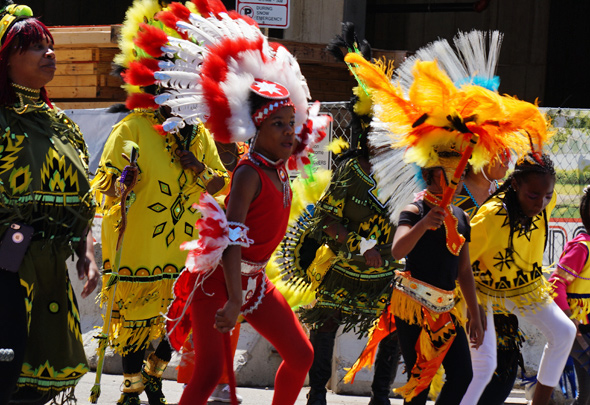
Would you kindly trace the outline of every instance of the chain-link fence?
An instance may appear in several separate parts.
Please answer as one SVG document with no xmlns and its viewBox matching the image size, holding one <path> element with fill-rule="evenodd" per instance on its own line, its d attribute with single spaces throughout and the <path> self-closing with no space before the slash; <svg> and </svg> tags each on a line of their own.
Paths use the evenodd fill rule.
<svg viewBox="0 0 590 405">
<path fill-rule="evenodd" d="M 547 115 L 552 122 L 554 133 L 549 150 L 550 155 L 554 162 L 557 174 L 556 190 L 558 197 L 556 209 L 552 216 L 556 218 L 579 218 L 578 205 L 584 187 L 590 183 L 590 110 L 547 109 Z"/>
<path fill-rule="evenodd" d="M 557 174 L 555 189 L 557 196 L 557 203 L 552 215 L 548 245 L 546 251 L 545 264 L 550 265 L 558 259 L 566 242 L 584 230 L 579 218 L 579 203 L 584 187 L 590 183 L 590 110 L 554 109 L 545 109 L 548 118 L 552 124 L 553 137 L 546 150 L 554 162 Z M 342 137 L 350 141 L 352 140 L 350 127 L 351 115 L 348 110 L 348 102 L 322 103 L 321 111 L 330 114 L 333 118 L 331 138 Z M 328 168 L 332 167 L 333 163 L 330 155 Z"/>
</svg>

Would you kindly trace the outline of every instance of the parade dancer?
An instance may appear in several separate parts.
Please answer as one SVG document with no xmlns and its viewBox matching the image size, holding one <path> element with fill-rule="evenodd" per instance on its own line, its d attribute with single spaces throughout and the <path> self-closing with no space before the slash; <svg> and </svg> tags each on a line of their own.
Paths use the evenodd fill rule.
<svg viewBox="0 0 590 405">
<path fill-rule="evenodd" d="M 156 103 L 154 99 L 168 97 L 173 89 L 151 76 L 145 78 L 158 63 L 166 63 L 166 58 L 156 44 L 159 38 L 153 33 L 166 27 L 164 23 L 166 14 L 185 7 L 177 3 L 164 4 L 164 8 L 158 0 L 137 0 L 127 12 L 119 45 L 122 52 L 116 56 L 115 62 L 129 92 L 125 106 L 129 113 L 124 119 L 115 125 L 105 145 L 93 185 L 103 216 L 102 231 L 104 276 L 101 303 L 114 302 L 110 324 L 103 339 L 122 357 L 123 375 L 122 394 L 118 404 L 139 404 L 139 394 L 145 390 L 151 405 L 166 403 L 162 389 L 162 376 L 172 355 L 172 349 L 165 335 L 164 315 L 173 297 L 172 285 L 184 267 L 186 253 L 179 248 L 181 244 L 198 236 L 194 225 L 200 215 L 192 206 L 204 191 L 214 195 L 229 183 L 229 178 L 218 154 L 214 141 L 202 123 L 196 120 L 180 127 L 169 124 L 180 120 L 175 112 Z M 121 197 L 127 186 L 136 183 L 125 202 L 128 209 L 124 241 L 119 242 L 122 231 Z M 123 180 L 122 175 L 133 145 L 139 148 L 136 170 L 130 171 Z M 156 339 L 161 339 L 155 351 L 149 354 L 144 364 L 146 348 Z M 100 391 L 94 386 L 91 401 L 96 402 Z M 182 35 L 173 29 L 165 29 L 179 40 Z"/>
<path fill-rule="evenodd" d="M 191 13 L 186 21 L 178 21 L 175 26 L 189 38 L 178 41 L 170 37 L 159 45 L 161 50 L 173 57 L 174 63 L 163 65 L 152 75 L 175 89 L 174 95 L 157 101 L 168 107 L 187 123 L 202 117 L 216 140 L 225 143 L 253 140 L 247 159 L 241 160 L 233 174 L 231 190 L 226 200 L 226 215 L 210 197 L 202 198 L 199 208 L 205 217 L 197 223 L 200 239 L 184 245 L 189 250 L 187 266 L 174 286 L 175 299 L 168 312 L 170 342 L 178 350 L 185 341 L 188 330 L 192 327 L 195 352 L 195 371 L 180 400 L 180 404 L 205 404 L 219 381 L 224 364 L 231 355 L 224 347 L 224 334 L 233 329 L 239 314 L 277 349 L 283 360 L 276 374 L 273 404 L 291 404 L 295 402 L 313 358 L 312 348 L 295 315 L 281 294 L 268 279 L 264 271 L 266 263 L 285 233 L 292 196 L 285 165 L 294 153 L 300 162 L 306 161 L 298 154 L 306 155 L 309 142 L 316 135 L 307 117 L 308 88 L 295 59 L 284 47 L 269 42 L 251 19 L 227 12 L 219 0 L 197 3 L 200 16 Z M 187 72 L 182 59 L 199 60 L 199 64 Z"/>
<path fill-rule="evenodd" d="M 394 79 L 390 82 L 391 67 L 387 62 L 367 63 L 352 52 L 344 60 L 356 65 L 355 72 L 370 90 L 375 106 L 374 129 L 369 136 L 370 144 L 376 151 L 372 160 L 383 197 L 393 197 L 392 212 L 399 203 L 398 191 L 414 181 L 399 180 L 400 147 L 405 161 L 423 167 L 422 174 L 428 186 L 426 192 L 420 194 L 416 203 L 403 209 L 391 254 L 398 259 L 407 254 L 406 271 L 399 274 L 395 283 L 390 306 L 392 314 L 384 314 L 381 318 L 393 315 L 407 333 L 398 334 L 408 369 L 409 383 L 398 390 L 409 403 L 422 403 L 426 402 L 426 390 L 442 362 L 447 374 L 447 381 L 436 402 L 454 404 L 461 400 L 471 373 L 469 358 L 463 350 L 468 346 L 454 302 L 454 281 L 457 276 L 470 313 L 468 329 L 472 346 L 478 347 L 484 337 L 471 273 L 464 270 L 469 267 L 469 253 L 463 247 L 469 235 L 469 227 L 464 224 L 465 215 L 449 204 L 458 189 L 467 161 L 478 171 L 504 150 L 519 152 L 527 149 L 530 143 L 527 131 L 535 141 L 543 138 L 546 129 L 544 120 L 535 105 L 502 96 L 487 87 L 494 82 L 494 48 L 498 46 L 498 33 L 473 32 L 459 34 L 455 40 L 457 52 L 443 39 L 422 49 L 396 69 Z M 347 377 L 351 378 L 362 366 L 369 364 L 375 346 L 383 334 L 372 334 L 366 349 Z M 425 263 L 425 252 L 442 260 L 440 271 L 433 271 L 431 262 Z M 445 237 L 444 244 L 431 228 L 437 228 L 442 222 L 445 226 L 437 231 Z M 433 252 L 426 246 L 442 246 L 442 251 Z M 447 357 L 451 350 L 456 351 L 456 362 Z M 400 233 L 402 220 L 404 231 Z"/>
</svg>

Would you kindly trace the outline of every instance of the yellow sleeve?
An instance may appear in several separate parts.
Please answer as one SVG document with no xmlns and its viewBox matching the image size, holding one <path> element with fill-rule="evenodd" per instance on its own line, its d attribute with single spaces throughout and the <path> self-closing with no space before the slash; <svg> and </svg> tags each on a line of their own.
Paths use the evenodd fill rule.
<svg viewBox="0 0 590 405">
<path fill-rule="evenodd" d="M 470 220 L 471 228 L 471 240 L 469 244 L 469 251 L 471 263 L 473 263 L 478 260 L 487 249 L 489 244 L 488 229 L 489 223 L 492 219 L 494 215 L 490 215 L 494 205 L 490 204 L 483 204 L 477 212 L 477 214 Z"/>
<path fill-rule="evenodd" d="M 549 220 L 551 217 L 552 212 L 556 205 L 557 196 L 557 192 L 555 191 L 554 190 L 553 195 L 547 207 L 546 206 L 547 219 Z"/>
<path fill-rule="evenodd" d="M 216 174 L 224 179 L 225 184 L 220 191 L 224 190 L 229 183 L 230 179 L 226 169 L 221 161 L 215 142 L 207 129 L 201 124 L 199 127 L 199 136 L 194 139 L 191 145 L 191 151 L 196 155 L 197 159 L 208 167 L 215 171 Z"/>
<path fill-rule="evenodd" d="M 121 174 L 124 168 L 128 165 L 128 161 L 122 157 L 122 153 L 126 153 L 130 157 L 130 152 L 131 144 L 127 141 L 131 141 L 139 145 L 139 139 L 140 127 L 137 119 L 130 120 L 133 114 L 130 114 L 120 122 L 114 126 L 105 144 L 96 174 L 92 182 L 93 190 L 98 192 L 108 190 L 111 186 L 112 182 Z M 141 150 L 139 150 L 139 157 L 137 162 L 140 174 L 141 172 Z"/>
</svg>

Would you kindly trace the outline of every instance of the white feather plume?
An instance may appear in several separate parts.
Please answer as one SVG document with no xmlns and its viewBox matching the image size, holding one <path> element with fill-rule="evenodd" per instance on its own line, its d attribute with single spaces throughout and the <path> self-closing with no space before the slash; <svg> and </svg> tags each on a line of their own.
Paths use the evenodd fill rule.
<svg viewBox="0 0 590 405">
<path fill-rule="evenodd" d="M 386 205 L 389 213 L 390 222 L 394 224 L 398 223 L 400 212 L 410 203 L 414 200 L 414 194 L 423 190 L 424 186 L 422 182 L 418 180 L 417 175 L 418 172 L 415 166 L 404 161 L 404 149 L 395 149 L 391 147 L 392 141 L 392 134 L 384 124 L 374 118 L 371 125 L 372 129 L 368 136 L 368 141 L 373 148 L 374 152 L 370 159 L 379 187 L 379 200 Z"/>
<path fill-rule="evenodd" d="M 395 72 L 394 81 L 398 80 L 403 90 L 406 95 L 413 82 L 412 70 L 417 60 L 426 61 L 437 61 L 441 69 L 446 72 L 454 83 L 461 83 L 467 79 L 476 76 L 489 80 L 494 78 L 502 40 L 502 34 L 497 31 L 485 32 L 474 30 L 468 33 L 460 32 L 454 38 L 456 52 L 444 38 L 431 43 L 417 51 L 416 54 L 405 60 Z"/>
<path fill-rule="evenodd" d="M 158 83 L 167 87 L 180 88 L 195 88 L 198 86 L 199 76 L 198 74 L 190 72 L 174 71 L 158 71 L 160 72 L 155 72 L 154 77 Z"/>
</svg>

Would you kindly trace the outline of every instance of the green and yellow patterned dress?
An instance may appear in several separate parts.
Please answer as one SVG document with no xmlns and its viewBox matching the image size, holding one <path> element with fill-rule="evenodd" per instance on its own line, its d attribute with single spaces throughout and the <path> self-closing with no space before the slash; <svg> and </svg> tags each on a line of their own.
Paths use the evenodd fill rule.
<svg viewBox="0 0 590 405">
<path fill-rule="evenodd" d="M 158 113 L 151 110 L 134 110 L 114 127 L 105 145 L 93 185 L 103 214 L 102 233 L 103 261 L 104 271 L 102 297 L 103 305 L 115 289 L 114 306 L 109 336 L 111 345 L 116 352 L 124 355 L 146 348 L 150 341 L 165 335 L 164 316 L 173 297 L 172 290 L 173 284 L 184 266 L 187 252 L 180 250 L 181 243 L 197 238 L 195 223 L 200 214 L 193 206 L 197 202 L 204 189 L 191 170 L 183 170 L 175 154 L 178 140 L 170 134 L 161 135 L 153 128 L 164 120 Z M 119 264 L 115 263 L 118 227 L 121 216 L 120 199 L 102 195 L 120 175 L 128 163 L 122 156 L 122 152 L 130 153 L 129 140 L 139 146 L 139 156 L 137 162 L 139 170 L 139 180 L 133 190 L 135 200 L 129 208 Z M 196 158 L 228 181 L 228 176 L 220 160 L 214 141 L 205 128 L 199 124 L 192 133 L 189 150 L 193 152 Z M 119 277 L 115 288 L 105 288 L 114 266 L 118 267 Z"/>
<path fill-rule="evenodd" d="M 25 299 L 28 327 L 28 338 L 20 377 L 17 384 L 19 390 L 13 400 L 25 391 L 45 395 L 49 400 L 56 393 L 64 392 L 66 399 L 80 379 L 88 370 L 80 328 L 80 315 L 65 263 L 73 254 L 73 249 L 82 238 L 94 215 L 95 208 L 88 179 L 88 155 L 85 143 L 77 125 L 59 110 L 50 107 L 39 98 L 39 91 L 14 86 L 19 100 L 14 106 L 0 109 L 1 138 L 0 143 L 0 188 L 1 192 L 0 211 L 0 233 L 4 233 L 10 224 L 16 222 L 32 225 L 34 229 L 33 238 L 18 272 Z"/>
<path fill-rule="evenodd" d="M 312 266 L 316 268 L 308 270 L 315 282 L 319 282 L 316 292 L 317 301 L 312 308 L 301 309 L 301 318 L 306 323 L 319 326 L 332 318 L 338 323 L 344 325 L 346 331 L 354 329 L 357 333 L 364 334 L 385 308 L 391 293 L 390 284 L 393 278 L 395 269 L 400 267 L 391 256 L 391 245 L 396 227 L 390 223 L 387 208 L 379 201 L 377 184 L 373 176 L 362 169 L 357 157 L 344 162 L 335 172 L 328 188 L 316 205 L 316 210 L 313 221 L 314 225 L 311 235 L 322 244 Z M 366 239 L 375 239 L 385 265 L 381 267 L 368 267 L 363 256 L 358 251 L 358 240 L 336 241 L 325 234 L 323 230 L 331 221 L 339 222 L 347 228 L 348 232 L 353 232 Z M 322 269 L 321 263 L 328 263 L 327 271 Z"/>
</svg>

